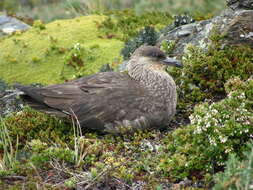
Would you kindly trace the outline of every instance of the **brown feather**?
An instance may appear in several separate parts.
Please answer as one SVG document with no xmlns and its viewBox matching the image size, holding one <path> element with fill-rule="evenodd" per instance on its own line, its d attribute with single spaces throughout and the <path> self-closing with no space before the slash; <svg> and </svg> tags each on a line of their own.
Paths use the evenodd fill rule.
<svg viewBox="0 0 253 190">
<path fill-rule="evenodd" d="M 78 119 L 82 127 L 90 129 L 96 129 L 100 131 L 105 131 L 115 133 L 121 133 L 121 129 L 133 131 L 136 129 L 141 129 L 155 127 L 162 127 L 168 122 L 175 113 L 176 103 L 176 87 L 173 80 L 155 61 L 154 57 L 158 59 L 163 59 L 165 55 L 157 47 L 140 47 L 133 55 L 130 62 L 129 70 L 129 74 L 114 72 L 108 72 L 100 73 L 85 77 L 72 81 L 61 84 L 53 85 L 41 88 L 35 88 L 20 85 L 16 87 L 26 94 L 21 97 L 32 107 L 43 112 L 63 117 L 67 117 L 74 114 Z M 160 69 L 153 69 L 158 67 Z"/>
</svg>

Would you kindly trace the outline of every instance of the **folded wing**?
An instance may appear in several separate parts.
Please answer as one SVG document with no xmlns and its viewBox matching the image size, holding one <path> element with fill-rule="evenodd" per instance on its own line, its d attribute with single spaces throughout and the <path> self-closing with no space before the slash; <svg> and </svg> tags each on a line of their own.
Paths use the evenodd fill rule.
<svg viewBox="0 0 253 190">
<path fill-rule="evenodd" d="M 22 86 L 18 86 L 16 87 L 25 93 L 22 97 L 30 106 L 40 111 L 62 117 L 69 115 L 75 114 L 82 126 L 94 129 L 102 129 L 107 123 L 115 123 L 115 121 L 131 121 L 135 120 L 139 117 L 145 117 L 148 106 L 152 106 L 152 102 L 149 95 L 149 92 L 138 83 L 126 74 L 113 72 L 107 72 L 103 73 L 100 73 L 62 84 L 48 86 L 41 88 L 37 88 Z"/>
</svg>

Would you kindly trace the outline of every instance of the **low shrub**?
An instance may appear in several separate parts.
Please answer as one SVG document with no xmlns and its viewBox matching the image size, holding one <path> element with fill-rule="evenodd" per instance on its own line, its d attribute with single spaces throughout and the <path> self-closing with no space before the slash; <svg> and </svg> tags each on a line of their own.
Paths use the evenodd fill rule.
<svg viewBox="0 0 253 190">
<path fill-rule="evenodd" d="M 206 99 L 218 100 L 224 97 L 225 93 L 225 89 L 224 84 L 230 79 L 234 77 L 239 76 L 243 80 L 247 79 L 253 75 L 253 50 L 250 48 L 242 46 L 238 47 L 226 47 L 222 49 L 218 47 L 210 47 L 208 51 L 205 51 L 200 48 L 189 46 L 188 51 L 183 58 L 184 64 L 184 68 L 181 70 L 174 70 L 170 73 L 173 75 L 178 86 L 179 91 L 178 91 L 180 103 L 187 103 L 187 102 L 192 104 L 197 103 Z"/>
<path fill-rule="evenodd" d="M 32 141 L 28 143 L 29 147 L 30 150 L 26 150 L 30 152 L 29 160 L 37 167 L 41 167 L 45 164 L 48 164 L 49 161 L 55 160 L 63 162 L 63 161 L 74 164 L 75 162 L 74 157 L 75 159 L 75 156 L 74 151 L 66 147 L 60 147 L 49 145 L 38 140 L 33 139 Z"/>
<path fill-rule="evenodd" d="M 91 48 L 84 47 L 82 44 L 78 43 L 77 43 L 73 45 L 74 46 L 65 50 L 69 52 L 65 55 L 64 60 L 64 64 L 61 71 L 61 75 L 62 79 L 68 80 L 67 79 L 65 76 L 65 66 L 73 68 L 76 72 L 76 74 L 72 77 L 75 78 L 79 78 L 83 76 L 83 72 L 87 66 L 87 63 L 95 62 L 93 61 L 96 60 L 96 57 L 93 52 Z M 96 47 L 92 48 L 94 49 L 98 48 Z"/>
<path fill-rule="evenodd" d="M 187 14 L 181 14 L 183 15 L 178 15 L 174 16 L 174 18 L 172 24 L 169 25 L 162 29 L 161 32 L 162 33 L 165 35 L 170 31 L 177 27 L 188 24 L 196 22 L 194 21 L 196 20 L 189 15 Z"/>
<path fill-rule="evenodd" d="M 129 59 L 132 54 L 136 49 L 142 45 L 155 45 L 158 38 L 158 34 L 153 27 L 146 26 L 143 30 L 140 31 L 138 35 L 134 38 L 126 42 L 124 47 L 121 52 L 125 60 Z"/>
<path fill-rule="evenodd" d="M 195 107 L 194 113 L 190 117 L 192 123 L 188 126 L 174 131 L 168 141 L 168 145 L 167 149 L 168 155 L 162 159 L 164 161 L 158 166 L 164 174 L 181 179 L 186 176 L 200 178 L 207 173 L 213 173 L 223 169 L 229 153 L 233 153 L 239 156 L 247 149 L 246 143 L 252 139 L 253 127 L 253 79 L 248 79 L 247 81 L 243 82 L 236 78 L 237 79 L 232 79 L 226 83 L 226 87 L 236 83 L 240 85 L 231 88 L 227 87 L 228 90 L 229 94 L 225 99 L 219 102 L 210 104 L 204 103 Z M 229 91 L 235 87 L 236 91 Z"/>
<path fill-rule="evenodd" d="M 145 12 L 140 15 L 138 15 L 132 10 L 125 10 L 123 11 L 109 11 L 104 13 L 107 17 L 102 23 L 97 25 L 102 32 L 107 36 L 112 36 L 112 35 L 124 41 L 126 41 L 136 36 L 140 30 L 146 26 L 153 26 L 158 29 L 160 29 L 165 26 L 170 24 L 172 20 L 172 16 L 168 13 L 162 12 Z"/>
<path fill-rule="evenodd" d="M 253 152 L 253 144 L 252 142 L 248 144 L 248 146 L 250 150 L 245 152 L 244 153 L 245 159 L 241 161 L 241 159 L 237 156 L 235 154 L 231 154 L 226 164 L 226 168 L 224 172 L 225 173 L 220 173 L 216 175 L 215 181 L 216 183 L 213 189 L 214 190 L 222 190 L 226 189 L 235 190 L 248 190 L 252 189 L 253 181 Z"/>
</svg>

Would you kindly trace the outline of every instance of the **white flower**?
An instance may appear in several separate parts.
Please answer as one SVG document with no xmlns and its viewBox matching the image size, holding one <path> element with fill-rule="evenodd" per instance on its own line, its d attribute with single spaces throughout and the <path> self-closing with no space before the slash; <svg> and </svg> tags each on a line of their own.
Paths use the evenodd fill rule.
<svg viewBox="0 0 253 190">
<path fill-rule="evenodd" d="M 221 142 L 221 143 L 225 143 L 227 141 L 227 137 L 223 137 L 221 136 L 219 137 Z"/>
</svg>

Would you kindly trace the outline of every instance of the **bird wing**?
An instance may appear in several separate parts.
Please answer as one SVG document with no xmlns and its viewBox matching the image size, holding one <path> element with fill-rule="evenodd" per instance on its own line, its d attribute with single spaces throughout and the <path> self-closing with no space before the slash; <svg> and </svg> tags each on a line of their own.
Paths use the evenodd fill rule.
<svg viewBox="0 0 253 190">
<path fill-rule="evenodd" d="M 73 81 L 83 92 L 83 96 L 81 96 L 79 100 L 72 104 L 72 108 L 78 117 L 81 123 L 89 125 L 87 122 L 90 121 L 94 121 L 94 118 L 104 123 L 114 122 L 115 120 L 119 121 L 126 120 L 134 120 L 138 116 L 145 114 L 145 110 L 143 105 L 146 99 L 149 98 L 149 92 L 142 86 L 134 80 L 124 73 L 108 72 L 105 73 L 100 73 L 86 79 L 78 81 Z"/>
<path fill-rule="evenodd" d="M 137 116 L 140 117 L 146 114 L 146 108 L 153 105 L 149 95 L 149 92 L 137 82 L 129 77 L 127 74 L 115 72 L 105 72 L 93 75 L 62 84 L 48 86 L 43 88 L 36 88 L 26 87 L 25 89 L 19 88 L 23 91 L 30 97 L 36 100 L 36 102 L 46 105 L 51 109 L 51 108 L 65 112 L 76 115 L 81 125 L 93 126 L 95 129 L 99 128 L 107 123 L 111 123 L 115 121 L 120 121 L 127 120 L 131 121 L 135 120 Z"/>
</svg>

